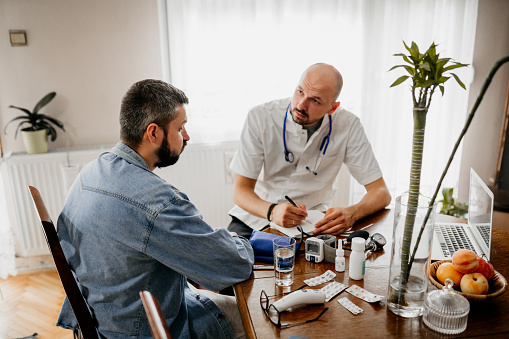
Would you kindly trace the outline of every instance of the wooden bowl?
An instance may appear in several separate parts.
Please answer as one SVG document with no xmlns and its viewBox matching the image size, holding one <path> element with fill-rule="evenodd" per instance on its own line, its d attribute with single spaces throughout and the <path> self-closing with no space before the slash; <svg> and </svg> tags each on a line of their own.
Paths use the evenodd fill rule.
<svg viewBox="0 0 509 339">
<path fill-rule="evenodd" d="M 469 300 L 474 301 L 483 301 L 487 299 L 491 299 L 497 297 L 505 292 L 507 288 L 507 282 L 505 278 L 498 272 L 496 270 L 492 278 L 489 282 L 489 289 L 488 294 L 482 295 L 471 294 L 465 293 L 455 290 L 455 294 L 456 293 L 463 296 Z M 451 262 L 451 260 L 442 260 L 444 261 L 439 261 L 432 264 L 429 270 L 429 279 L 432 284 L 439 289 L 442 289 L 444 285 L 439 282 L 436 276 L 436 272 L 439 266 L 443 263 L 447 262 Z"/>
</svg>

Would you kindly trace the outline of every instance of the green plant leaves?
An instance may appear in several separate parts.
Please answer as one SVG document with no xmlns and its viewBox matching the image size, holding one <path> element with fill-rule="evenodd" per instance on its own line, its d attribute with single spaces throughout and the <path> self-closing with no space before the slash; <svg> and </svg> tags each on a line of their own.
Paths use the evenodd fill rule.
<svg viewBox="0 0 509 339">
<path fill-rule="evenodd" d="M 30 111 L 24 108 L 19 107 L 11 105 L 9 107 L 11 108 L 15 108 L 20 110 L 27 114 L 29 117 L 32 113 Z"/>
<path fill-rule="evenodd" d="M 41 108 L 45 106 L 56 96 L 56 92 L 50 92 L 39 101 L 35 106 L 33 110 L 33 113 L 36 114 Z"/>
<path fill-rule="evenodd" d="M 460 218 L 464 217 L 467 212 L 468 214 L 468 204 L 458 202 L 453 196 L 453 188 L 443 188 L 442 191 L 443 199 L 438 202 L 442 202 L 442 207 L 439 213 L 456 217 Z"/>
<path fill-rule="evenodd" d="M 32 112 L 27 109 L 11 105 L 8 107 L 20 110 L 26 114 L 14 118 L 7 123 L 4 128 L 4 133 L 6 133 L 7 126 L 14 121 L 19 121 L 15 134 L 16 139 L 19 130 L 35 131 L 39 130 L 46 129 L 49 136 L 51 136 L 51 141 L 55 140 L 57 136 L 56 129 L 51 125 L 53 125 L 65 131 L 63 123 L 57 119 L 46 115 L 38 113 L 40 109 L 47 105 L 56 96 L 56 92 L 50 92 L 41 99 L 35 106 Z"/>
<path fill-rule="evenodd" d="M 410 77 L 408 76 L 402 76 L 396 80 L 390 87 L 393 87 L 398 85 L 405 81 L 405 80 Z"/>
<path fill-rule="evenodd" d="M 409 75 L 399 77 L 390 87 L 396 86 L 404 82 L 409 78 L 412 82 L 411 88 L 414 102 L 414 106 L 429 108 L 433 94 L 438 87 L 442 95 L 445 93 L 444 83 L 452 76 L 461 87 L 465 89 L 464 85 L 454 73 L 447 73 L 451 70 L 467 66 L 466 64 L 455 62 L 450 58 L 440 58 L 437 52 L 435 43 L 432 43 L 425 53 L 420 53 L 419 48 L 415 42 L 412 43 L 410 48 L 403 40 L 404 48 L 410 53 L 407 55 L 400 53 L 394 55 L 402 58 L 408 65 L 397 65 L 391 68 L 389 71 L 399 68 L 404 68 Z"/>
</svg>

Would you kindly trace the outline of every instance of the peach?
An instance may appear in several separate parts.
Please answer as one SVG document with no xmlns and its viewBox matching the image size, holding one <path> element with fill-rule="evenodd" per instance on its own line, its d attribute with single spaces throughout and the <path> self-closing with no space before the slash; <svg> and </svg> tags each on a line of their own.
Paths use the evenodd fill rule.
<svg viewBox="0 0 509 339">
<path fill-rule="evenodd" d="M 493 277 L 494 273 L 494 269 L 493 265 L 489 262 L 480 257 L 477 258 L 479 264 L 478 268 L 475 272 L 480 273 L 489 281 Z"/>
<path fill-rule="evenodd" d="M 482 274 L 478 273 L 470 273 L 464 275 L 461 280 L 460 285 L 461 290 L 463 293 L 474 294 L 486 294 L 489 289 L 489 285 L 487 280 Z"/>
<path fill-rule="evenodd" d="M 448 278 L 452 280 L 454 285 L 453 284 L 453 288 L 455 288 L 460 286 L 460 282 L 463 276 L 463 273 L 458 272 L 454 267 L 452 263 L 448 262 L 446 262 L 441 264 L 438 268 L 436 272 L 436 276 L 439 281 L 444 285 L 445 285 L 445 280 Z"/>
<path fill-rule="evenodd" d="M 455 269 L 460 272 L 465 274 L 472 273 L 476 271 L 479 265 L 476 253 L 470 250 L 463 249 L 456 251 L 453 255 L 452 259 L 452 263 Z"/>
</svg>

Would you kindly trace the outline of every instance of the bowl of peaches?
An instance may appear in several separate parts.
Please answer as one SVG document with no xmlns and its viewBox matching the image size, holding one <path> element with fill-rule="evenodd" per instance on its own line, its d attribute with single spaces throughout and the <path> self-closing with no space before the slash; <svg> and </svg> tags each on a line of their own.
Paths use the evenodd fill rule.
<svg viewBox="0 0 509 339">
<path fill-rule="evenodd" d="M 429 281 L 436 287 L 440 289 L 444 286 L 444 283 L 447 278 L 453 280 L 455 292 L 472 301 L 482 301 L 488 299 L 494 298 L 504 293 L 507 288 L 507 281 L 500 273 L 495 270 L 492 264 L 482 258 L 477 256 L 475 252 L 463 249 L 455 252 L 451 260 L 445 260 L 436 262 L 431 265 L 429 271 Z"/>
</svg>

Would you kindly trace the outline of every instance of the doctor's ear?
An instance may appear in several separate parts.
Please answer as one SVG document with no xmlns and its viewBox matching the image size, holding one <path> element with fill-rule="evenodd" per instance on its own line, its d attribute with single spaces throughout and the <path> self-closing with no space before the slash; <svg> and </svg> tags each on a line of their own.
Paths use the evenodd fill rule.
<svg viewBox="0 0 509 339">
<path fill-rule="evenodd" d="M 329 112 L 329 114 L 331 114 L 340 106 L 340 102 L 339 101 L 334 104 Z"/>
</svg>

